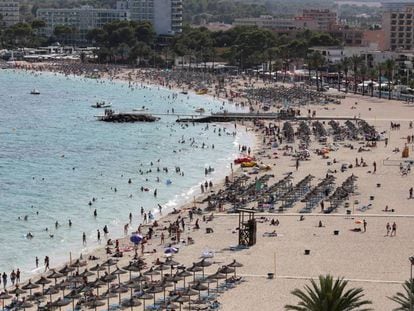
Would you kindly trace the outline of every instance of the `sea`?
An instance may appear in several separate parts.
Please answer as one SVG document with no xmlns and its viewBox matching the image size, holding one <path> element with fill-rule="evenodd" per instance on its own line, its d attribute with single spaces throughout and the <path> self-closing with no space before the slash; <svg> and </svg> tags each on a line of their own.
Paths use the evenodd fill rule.
<svg viewBox="0 0 414 311">
<path fill-rule="evenodd" d="M 191 200 L 200 193 L 200 184 L 206 181 L 218 182 L 230 173 L 230 164 L 239 151 L 239 145 L 254 145 L 254 137 L 243 128 L 235 128 L 234 124 L 180 124 L 176 122 L 177 116 L 171 114 L 173 108 L 176 114 L 196 114 L 195 109 L 202 107 L 208 112 L 215 111 L 239 111 L 243 109 L 223 101 L 204 96 L 179 94 L 164 88 L 137 84 L 131 88 L 127 82 L 91 79 L 51 73 L 33 73 L 8 69 L 0 71 L 0 272 L 10 273 L 12 269 L 20 268 L 24 279 L 44 270 L 43 261 L 45 256 L 50 256 L 50 266 L 59 266 L 71 258 L 76 258 L 98 247 L 97 232 L 107 225 L 112 239 L 123 236 L 123 225 L 129 222 L 129 213 L 133 213 L 131 229 L 136 229 L 141 221 L 140 211 L 141 207 L 159 217 L 158 203 L 165 213 Z M 159 121 L 152 123 L 109 123 L 98 121 L 96 116 L 103 114 L 103 110 L 90 107 L 99 101 L 111 102 L 114 111 L 127 112 L 144 107 L 149 113 L 162 114 Z M 87 237 L 86 247 L 82 243 L 83 231 Z M 39 95 L 30 95 L 32 89 L 39 90 Z M 39 268 L 34 265 L 36 255 L 40 262 Z M 205 168 L 212 168 L 212 172 L 205 176 Z M 34 238 L 27 238 L 29 232 Z"/>
</svg>

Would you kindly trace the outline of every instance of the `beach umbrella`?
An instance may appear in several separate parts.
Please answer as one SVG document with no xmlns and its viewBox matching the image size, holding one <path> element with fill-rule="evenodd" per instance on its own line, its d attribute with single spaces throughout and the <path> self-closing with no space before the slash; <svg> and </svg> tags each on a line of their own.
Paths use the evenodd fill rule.
<svg viewBox="0 0 414 311">
<path fill-rule="evenodd" d="M 234 273 L 235 271 L 236 270 L 227 266 L 222 266 L 224 267 L 220 268 L 218 272 L 222 273 L 226 275 L 226 281 L 227 279 L 227 275 L 230 273 Z"/>
<path fill-rule="evenodd" d="M 106 270 L 106 268 L 98 264 L 97 263 L 94 267 L 90 268 L 90 271 L 94 271 L 97 272 L 97 276 L 99 277 L 99 272 L 102 271 Z"/>
<path fill-rule="evenodd" d="M 99 288 L 100 288 L 105 285 L 107 284 L 107 283 L 97 278 L 96 280 L 92 282 L 92 286 L 97 290 L 97 294 L 99 297 Z"/>
<path fill-rule="evenodd" d="M 209 276 L 206 278 L 216 280 L 216 290 L 218 293 L 219 281 L 221 279 L 225 279 L 227 278 L 224 274 L 217 272 L 216 273 Z"/>
<path fill-rule="evenodd" d="M 139 234 L 134 234 L 130 237 L 130 241 L 136 245 L 137 245 L 143 240 L 143 236 Z"/>
<path fill-rule="evenodd" d="M 45 294 L 43 295 L 49 295 L 50 301 L 51 303 L 52 299 L 52 295 L 59 293 L 59 290 L 51 286 L 52 287 L 47 288 L 43 293 Z"/>
<path fill-rule="evenodd" d="M 138 296 L 137 298 L 143 300 L 143 310 L 145 310 L 145 301 L 148 300 L 155 298 L 153 297 L 155 296 L 148 293 L 143 292 L 143 293 Z"/>
<path fill-rule="evenodd" d="M 23 291 L 24 290 L 29 290 L 29 294 L 31 297 L 32 293 L 32 290 L 37 288 L 40 286 L 36 284 L 34 284 L 30 281 L 32 280 L 30 278 L 27 285 L 22 286 Z"/>
<path fill-rule="evenodd" d="M 87 269 L 85 269 L 81 274 L 80 272 L 80 276 L 85 277 L 93 276 L 94 274 L 95 273 L 91 272 Z"/>
<path fill-rule="evenodd" d="M 176 310 L 180 307 L 171 302 L 167 302 L 160 305 L 160 307 L 161 309 L 166 310 Z"/>
<path fill-rule="evenodd" d="M 60 268 L 59 273 L 66 275 L 69 273 L 75 271 L 73 270 L 77 270 L 76 269 L 67 265 L 65 265 L 61 270 Z"/>
<path fill-rule="evenodd" d="M 141 265 L 133 263 L 134 262 L 129 262 L 129 264 L 128 265 L 123 267 L 122 269 L 128 271 L 129 271 L 129 278 L 131 279 L 132 276 L 131 275 L 132 272 L 140 272 L 142 268 Z"/>
<path fill-rule="evenodd" d="M 50 270 L 53 272 L 51 274 L 47 276 L 47 278 L 52 279 L 56 280 L 55 281 L 55 286 L 57 282 L 57 279 L 63 277 L 64 275 L 58 272 L 57 273 L 54 269 Z"/>
<path fill-rule="evenodd" d="M 17 284 L 15 289 L 10 291 L 10 293 L 16 295 L 17 297 L 22 294 L 25 294 L 26 292 L 26 291 L 22 289 L 21 290 Z"/>
<path fill-rule="evenodd" d="M 155 275 L 159 275 L 161 273 L 157 271 L 156 272 L 152 266 L 149 270 L 143 273 L 145 275 L 149 275 L 151 279 L 151 281 L 153 280 L 153 276 Z"/>
<path fill-rule="evenodd" d="M 141 305 L 142 304 L 138 299 L 132 298 L 128 298 L 130 299 L 124 300 L 121 304 L 122 308 L 131 308 L 132 311 L 133 309 L 133 307 L 137 307 Z"/>
<path fill-rule="evenodd" d="M 160 271 L 161 275 L 162 278 L 163 276 L 163 271 L 170 269 L 170 267 L 163 264 L 159 265 L 157 265 L 154 270 L 156 271 Z"/>
<path fill-rule="evenodd" d="M 153 294 L 154 302 L 155 305 L 155 294 L 163 292 L 163 288 L 152 286 L 145 291 L 145 292 L 149 294 Z"/>
<path fill-rule="evenodd" d="M 116 275 L 108 274 L 105 275 L 100 278 L 100 279 L 105 282 L 108 283 L 112 282 L 113 281 L 117 278 Z"/>
<path fill-rule="evenodd" d="M 192 272 L 193 272 L 193 281 L 195 281 L 195 273 L 198 272 L 203 271 L 203 268 L 199 266 L 196 266 L 194 262 L 193 265 L 189 268 L 187 268 L 187 271 Z"/>
<path fill-rule="evenodd" d="M 164 303 L 166 299 L 166 288 L 169 287 L 173 286 L 173 283 L 170 282 L 165 279 L 167 278 L 164 278 L 154 286 L 161 287 L 163 289 L 164 293 L 163 297 L 164 299 Z"/>
<path fill-rule="evenodd" d="M 72 268 L 76 268 L 77 270 L 78 272 L 79 270 L 79 268 L 86 265 L 86 262 L 83 262 L 79 260 L 81 259 L 77 259 L 75 262 L 70 265 Z"/>
<path fill-rule="evenodd" d="M 120 285 L 116 287 L 110 290 L 112 291 L 110 292 L 118 294 L 119 300 L 119 304 L 121 304 L 121 294 L 124 293 L 128 292 L 128 288 L 124 286 Z"/>
<path fill-rule="evenodd" d="M 207 279 L 206 277 L 203 281 L 202 279 L 202 283 L 206 283 L 207 285 L 207 293 L 209 297 L 210 294 L 210 283 L 216 283 L 216 280 L 212 279 L 211 279 L 207 277 Z"/>
<path fill-rule="evenodd" d="M 231 263 L 226 266 L 229 266 L 227 267 L 234 268 L 235 272 L 234 270 L 234 275 L 236 278 L 236 268 L 244 267 L 242 266 L 244 265 L 238 262 L 234 259 Z"/>
<path fill-rule="evenodd" d="M 204 277 L 204 268 L 207 267 L 211 266 L 213 264 L 209 261 L 208 261 L 204 258 L 200 261 L 195 263 L 194 265 L 198 267 L 201 267 L 202 269 L 203 275 L 203 279 Z"/>
<path fill-rule="evenodd" d="M 110 271 L 110 267 L 117 264 L 118 261 L 111 258 L 107 260 L 101 265 L 108 268 L 108 274 Z"/>
<path fill-rule="evenodd" d="M 199 298 L 201 301 L 201 291 L 204 291 L 208 289 L 208 287 L 204 285 L 200 282 L 198 282 L 192 286 L 190 287 L 193 289 L 198 291 L 199 293 Z"/>
<path fill-rule="evenodd" d="M 176 261 L 175 261 L 170 257 L 168 257 L 165 262 L 164 264 L 170 266 L 175 266 L 180 265 L 180 263 Z"/>
<path fill-rule="evenodd" d="M 182 277 L 184 282 L 184 287 L 186 286 L 185 281 L 187 276 L 188 277 L 192 275 L 193 274 L 185 270 L 184 270 L 182 271 L 178 273 L 177 272 L 177 276 Z"/>
<path fill-rule="evenodd" d="M 130 289 L 131 292 L 130 295 L 132 299 L 133 293 L 134 290 L 140 290 L 141 288 L 141 286 L 137 281 L 131 280 L 125 283 L 123 284 Z"/>
<path fill-rule="evenodd" d="M 164 254 L 176 254 L 178 252 L 178 248 L 172 247 L 171 246 L 164 249 Z"/>
<path fill-rule="evenodd" d="M 63 307 L 69 305 L 71 303 L 70 300 L 66 299 L 63 299 L 59 297 L 57 300 L 51 303 L 52 306 L 55 307 L 59 308 L 60 311 L 62 306 Z"/>
<path fill-rule="evenodd" d="M 77 292 L 76 290 L 72 290 L 70 293 L 65 296 L 65 298 L 73 300 L 72 301 L 72 310 L 75 310 L 74 300 L 80 298 L 80 296 Z"/>
<path fill-rule="evenodd" d="M 180 311 L 182 310 L 182 304 L 189 301 L 191 299 L 187 296 L 179 296 L 173 300 L 175 301 L 173 302 L 178 302 L 180 304 L 179 309 L 180 307 Z"/>
<path fill-rule="evenodd" d="M 27 301 L 23 300 L 18 306 L 20 307 L 18 308 L 25 310 L 27 308 L 32 308 L 33 306 L 33 304 Z"/>
<path fill-rule="evenodd" d="M 51 282 L 51 281 L 47 279 L 43 276 L 41 276 L 39 280 L 35 281 L 35 284 L 42 285 L 42 292 L 44 292 L 44 288 L 46 284 L 50 284 Z"/>
<path fill-rule="evenodd" d="M 177 282 L 180 282 L 178 281 L 183 280 L 183 277 L 182 277 L 177 274 L 171 276 L 167 276 L 165 277 L 167 281 L 172 282 L 173 282 L 174 286 L 174 291 L 176 290 L 176 286 Z"/>
<path fill-rule="evenodd" d="M 97 299 L 101 300 L 105 300 L 106 298 L 107 302 L 108 308 L 109 310 L 110 300 L 112 298 L 114 298 L 118 296 L 118 295 L 109 291 L 106 292 Z"/>
<path fill-rule="evenodd" d="M 89 309 L 94 309 L 96 310 L 97 308 L 105 305 L 105 303 L 97 299 L 94 299 L 94 300 L 87 302 L 86 305 Z"/>
<path fill-rule="evenodd" d="M 111 273 L 111 275 L 117 275 L 118 279 L 118 284 L 120 284 L 120 275 L 122 274 L 126 274 L 127 272 L 123 270 L 122 270 L 117 267 L 116 270 Z"/>
<path fill-rule="evenodd" d="M 27 300 L 30 301 L 35 301 L 38 305 L 42 300 L 46 299 L 45 298 L 41 292 L 36 292 L 31 295 L 27 296 Z"/>
<path fill-rule="evenodd" d="M 2 301 L 2 308 L 4 311 L 4 301 L 13 297 L 9 294 L 8 293 L 7 291 L 4 292 L 0 293 L 0 298 Z"/>
<path fill-rule="evenodd" d="M 189 308 L 191 311 L 191 301 L 190 297 L 198 294 L 197 293 L 197 292 L 193 290 L 189 287 L 181 294 L 184 296 L 188 296 L 189 300 L 188 299 L 189 304 Z"/>
<path fill-rule="evenodd" d="M 65 292 L 64 294 L 66 288 L 71 285 L 71 284 L 72 283 L 67 280 L 63 280 L 54 287 L 61 289 L 63 293 L 63 296 L 65 296 Z"/>
</svg>

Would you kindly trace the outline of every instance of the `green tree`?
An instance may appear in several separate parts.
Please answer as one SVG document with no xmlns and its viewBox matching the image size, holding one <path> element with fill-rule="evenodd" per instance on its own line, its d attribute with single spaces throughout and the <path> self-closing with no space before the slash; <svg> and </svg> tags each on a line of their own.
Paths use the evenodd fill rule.
<svg viewBox="0 0 414 311">
<path fill-rule="evenodd" d="M 403 287 L 404 292 L 398 292 L 393 296 L 388 298 L 393 301 L 397 303 L 399 307 L 392 309 L 395 311 L 408 311 L 412 310 L 411 307 L 412 302 L 414 305 L 414 289 L 413 282 L 408 280 L 404 282 Z"/>
<path fill-rule="evenodd" d="M 357 92 L 357 85 L 358 71 L 360 66 L 362 62 L 362 58 L 357 55 L 352 55 L 350 59 L 350 62 L 352 66 L 354 83 L 354 94 L 358 93 Z"/>
<path fill-rule="evenodd" d="M 325 61 L 325 60 L 322 54 L 318 51 L 313 51 L 315 52 L 312 52 L 309 58 L 310 66 L 315 70 L 316 78 L 316 83 L 318 92 L 320 90 L 319 81 L 319 76 L 318 74 L 319 70 L 323 65 Z"/>
<path fill-rule="evenodd" d="M 396 62 L 392 59 L 387 59 L 384 64 L 385 70 L 387 76 L 388 82 L 388 97 L 389 101 L 391 98 L 392 88 L 391 90 L 391 85 L 393 78 L 393 74 Z"/>
<path fill-rule="evenodd" d="M 341 62 L 341 66 L 344 73 L 345 79 L 345 92 L 348 93 L 348 84 L 349 86 L 348 80 L 348 76 L 350 64 L 350 59 L 348 57 L 344 57 Z"/>
<path fill-rule="evenodd" d="M 342 279 L 338 279 L 334 281 L 332 276 L 329 275 L 325 276 L 319 276 L 319 285 L 315 280 L 311 279 L 311 286 L 305 285 L 305 290 L 297 289 L 293 290 L 291 293 L 299 299 L 298 305 L 286 305 L 285 310 L 308 311 L 320 311 L 324 310 L 335 311 L 348 311 L 355 310 L 364 311 L 373 310 L 364 307 L 372 303 L 368 300 L 363 300 L 363 288 L 352 288 L 347 290 L 345 289 L 348 284 L 348 282 Z"/>
</svg>

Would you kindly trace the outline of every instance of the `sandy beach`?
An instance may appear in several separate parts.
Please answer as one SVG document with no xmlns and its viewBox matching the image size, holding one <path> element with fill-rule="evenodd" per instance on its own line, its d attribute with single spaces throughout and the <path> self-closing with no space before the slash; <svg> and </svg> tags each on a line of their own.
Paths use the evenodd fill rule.
<svg viewBox="0 0 414 311">
<path fill-rule="evenodd" d="M 335 188 L 341 185 L 352 174 L 356 176 L 356 190 L 347 200 L 331 213 L 323 213 L 318 202 L 311 213 L 300 214 L 306 203 L 299 197 L 292 207 L 281 212 L 257 211 L 257 243 L 245 250 L 229 250 L 238 243 L 238 215 L 224 212 L 232 208 L 232 204 L 224 204 L 224 211 L 204 212 L 190 220 L 189 211 L 193 206 L 204 209 L 208 202 L 201 203 L 207 195 L 224 188 L 224 182 L 215 185 L 211 192 L 200 194 L 195 201 L 185 205 L 175 214 L 163 215 L 154 229 L 153 237 L 145 245 L 145 252 L 142 256 L 148 270 L 158 259 L 165 260 L 164 249 L 171 244 L 179 249 L 174 260 L 188 267 L 201 259 L 203 253 L 211 253 L 213 265 L 205 268 L 205 274 L 215 273 L 218 268 L 235 260 L 244 265 L 236 271 L 244 280 L 230 290 L 226 290 L 217 297 L 221 310 L 283 310 L 286 304 L 298 302 L 290 293 L 294 288 L 302 288 L 310 278 L 328 274 L 350 280 L 350 286 L 364 288 L 365 298 L 372 301 L 373 310 L 391 310 L 398 306 L 388 298 L 403 289 L 401 284 L 410 277 L 410 264 L 408 259 L 414 252 L 411 238 L 414 234 L 413 218 L 414 199 L 409 199 L 409 190 L 414 184 L 414 179 L 411 171 L 401 174 L 400 161 L 412 159 L 413 143 L 406 140 L 408 136 L 414 135 L 414 129 L 410 128 L 413 106 L 402 102 L 356 95 L 349 92 L 340 104 L 309 105 L 300 107 L 301 115 L 307 115 L 308 110 L 315 111 L 316 117 L 328 117 L 324 125 L 329 130 L 329 119 L 344 117 L 364 119 L 386 138 L 388 143 L 383 140 L 370 147 L 364 140 L 351 140 L 335 141 L 330 134 L 327 143 L 322 144 L 311 134 L 311 142 L 308 147 L 309 157 L 299 162 L 298 169 L 292 152 L 287 152 L 286 144 L 293 150 L 299 150 L 300 139 L 288 144 L 284 141 L 275 146 L 276 136 L 264 134 L 270 123 L 282 127 L 284 121 L 274 123 L 266 121 L 259 124 L 243 122 L 247 129 L 254 132 L 257 138 L 257 144 L 251 153 L 256 157 L 256 162 L 272 169 L 249 175 L 249 183 L 266 174 L 273 174 L 267 182 L 268 187 L 291 173 L 292 183 L 296 184 L 310 173 L 314 178 L 311 185 L 315 186 L 329 174 L 335 176 Z M 159 84 L 179 91 L 184 86 L 180 84 L 152 79 L 143 71 L 118 70 L 111 78 L 129 80 L 139 83 Z M 225 93 L 240 92 L 245 80 L 241 79 L 226 83 L 225 91 L 217 92 L 213 84 L 209 87 L 208 95 L 225 98 Z M 180 216 L 184 219 L 185 226 L 180 235 L 180 242 L 176 243 L 169 238 L 167 227 Z M 91 254 L 84 254 L 83 259 L 95 255 L 99 260 L 87 260 L 87 269 L 108 259 L 105 248 L 101 247 Z M 117 267 L 125 267 L 132 259 L 135 253 L 129 249 L 118 262 Z M 131 228 L 127 236 L 120 239 L 120 249 L 131 248 L 130 233 L 138 228 Z M 241 168 L 235 165 L 233 179 L 251 172 L 251 168 Z M 395 236 L 390 237 L 386 229 L 386 224 L 395 222 L 397 227 Z M 331 150 L 323 157 L 316 151 L 329 145 Z M 402 159 L 403 146 L 409 146 L 409 158 Z M 365 161 L 366 166 L 355 167 L 355 158 Z M 121 282 L 127 282 L 130 276 L 127 272 L 119 277 Z M 247 102 L 246 97 L 234 97 L 234 102 Z M 262 87 L 266 83 L 254 79 L 255 87 Z M 149 231 L 150 225 L 144 225 L 141 230 L 144 235 Z M 391 122 L 400 124 L 399 129 L 391 129 Z M 296 131 L 300 122 L 291 121 L 293 127 Z M 257 200 L 247 205 L 258 209 Z M 270 225 L 272 219 L 280 221 L 278 226 Z M 270 111 L 276 111 L 279 104 L 275 102 Z M 361 224 L 364 219 L 367 224 L 365 233 Z M 258 103 L 251 107 L 255 111 L 262 104 Z M 268 279 L 268 273 L 275 273 L 274 279 Z M 52 300 L 58 299 L 62 293 L 53 295 Z M 328 94 L 337 95 L 337 91 L 331 89 Z M 165 241 L 161 245 L 161 234 L 165 234 Z M 97 310 L 107 310 L 107 306 L 100 306 Z M 200 229 L 194 229 L 197 218 Z M 208 219 L 211 214 L 211 221 L 203 221 L 203 216 Z M 340 171 L 343 164 L 347 166 L 346 170 Z M 361 207 L 367 205 L 367 209 L 361 212 Z M 195 242 L 190 246 L 189 237 Z M 127 299 L 129 292 L 121 296 Z M 69 304 L 64 310 L 72 310 Z M 303 253 L 309 249 L 309 256 Z M 142 306 L 132 309 L 142 310 Z M 377 169 L 374 174 L 374 161 Z"/>
</svg>

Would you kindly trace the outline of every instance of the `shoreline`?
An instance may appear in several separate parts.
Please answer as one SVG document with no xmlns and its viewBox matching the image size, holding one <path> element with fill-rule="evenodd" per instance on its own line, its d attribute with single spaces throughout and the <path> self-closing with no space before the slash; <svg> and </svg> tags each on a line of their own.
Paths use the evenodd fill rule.
<svg viewBox="0 0 414 311">
<path fill-rule="evenodd" d="M 200 194 L 198 188 L 199 185 L 194 185 L 175 196 L 179 196 L 189 192 L 194 188 L 196 192 L 194 196 L 178 203 L 175 209 L 185 212 L 192 207 L 194 201 L 198 202 L 205 198 L 209 193 Z M 250 147 L 254 150 L 258 150 L 260 141 L 257 134 L 247 125 L 238 124 L 237 135 L 248 133 Z M 95 245 L 90 249 L 85 252 L 79 251 L 69 251 L 67 256 L 72 257 L 72 262 L 81 256 L 84 258 L 102 253 L 106 246 L 103 242 L 101 245 Z M 41 70 L 18 68 L 5 69 L 8 70 L 14 70 L 28 73 L 29 74 L 43 74 L 60 75 L 64 77 L 75 78 L 88 78 L 83 75 L 67 75 L 61 72 Z M 172 93 L 179 92 L 179 89 L 173 88 L 168 88 L 168 86 L 152 83 L 145 81 L 135 81 L 132 83 L 142 85 L 155 91 L 162 89 Z M 46 275 L 48 272 L 44 272 L 44 265 L 40 264 L 38 268 L 33 269 L 34 272 L 28 271 L 21 279 L 21 283 L 33 278 Z M 192 89 L 187 91 L 193 95 L 201 98 L 208 98 L 209 101 L 220 101 L 225 100 L 227 104 L 235 107 L 234 103 L 232 103 L 222 98 L 217 98 L 213 95 L 209 93 L 202 95 L 197 95 Z M 224 176 L 213 178 L 214 186 L 210 193 L 220 190 L 224 185 Z M 161 222 L 168 220 L 171 216 L 172 207 L 169 207 L 170 210 L 166 210 L 167 214 L 161 215 L 153 210 L 155 216 L 154 220 Z M 114 78 L 105 77 L 95 80 L 99 83 L 101 79 L 107 82 L 114 82 L 123 83 L 129 87 L 130 81 L 120 78 Z M 127 236 L 117 235 L 112 238 L 112 241 L 119 240 L 120 245 L 125 245 L 130 244 L 128 238 L 130 231 Z M 58 269 L 70 263 L 70 259 L 62 259 L 53 265 L 53 269 Z M 236 176 L 241 173 L 240 168 L 232 173 Z M 175 199 L 172 198 L 162 205 L 165 206 L 171 201 Z M 227 175 L 231 175 L 231 169 L 228 167 Z M 118 228 L 121 233 L 123 228 Z M 8 290 L 15 287 L 9 286 Z M 234 123 L 228 123 L 229 125 Z M 78 253 L 80 255 L 74 255 Z M 53 261 L 53 255 L 51 257 Z"/>
</svg>

